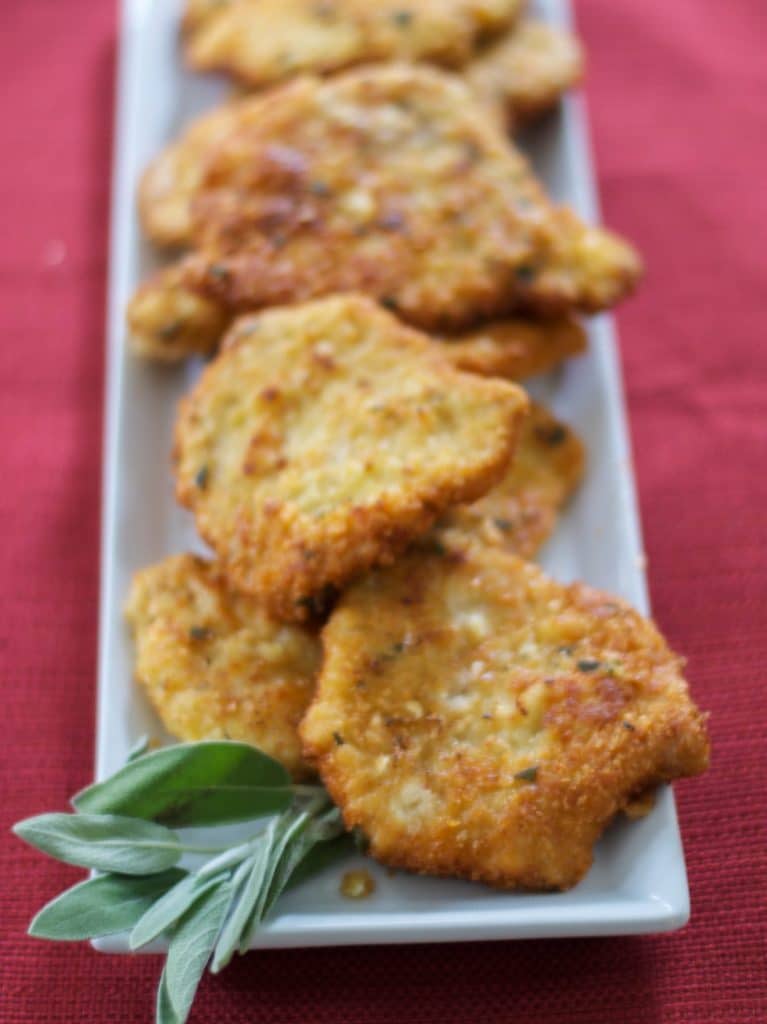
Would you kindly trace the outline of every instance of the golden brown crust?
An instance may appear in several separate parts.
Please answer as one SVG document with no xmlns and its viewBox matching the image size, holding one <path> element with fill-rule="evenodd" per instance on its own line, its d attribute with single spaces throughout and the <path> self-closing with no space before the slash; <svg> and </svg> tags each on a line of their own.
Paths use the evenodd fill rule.
<svg viewBox="0 0 767 1024">
<path fill-rule="evenodd" d="M 159 272 L 138 290 L 129 304 L 127 315 L 131 346 L 138 356 L 164 362 L 174 362 L 196 355 L 209 355 L 217 350 L 226 331 L 231 325 L 233 314 L 222 305 L 188 283 L 181 267 L 177 265 Z M 575 318 L 564 317 L 548 320 L 514 317 L 488 323 L 477 329 L 438 338 L 444 344 L 443 355 L 456 369 L 484 376 L 518 380 L 554 369 L 567 358 L 581 354 L 586 349 L 587 337 L 584 329 Z"/>
<path fill-rule="evenodd" d="M 206 355 L 215 351 L 232 318 L 231 314 L 219 303 L 187 284 L 182 273 L 183 263 L 160 271 L 141 286 L 129 302 L 126 315 L 131 347 L 138 356 L 164 362 L 175 362 L 193 355 Z"/>
<path fill-rule="evenodd" d="M 634 251 L 609 233 L 583 225 L 571 211 L 551 208 L 525 160 L 490 123 L 459 80 L 422 67 L 371 67 L 326 81 L 298 80 L 249 110 L 246 127 L 222 140 L 207 162 L 205 181 L 193 203 L 199 284 L 231 307 L 270 305 L 340 291 L 359 290 L 391 305 L 405 319 L 427 329 L 454 328 L 522 306 L 549 311 L 566 308 L 600 309 L 615 302 L 630 286 L 639 271 Z"/>
<path fill-rule="evenodd" d="M 464 78 L 478 100 L 504 125 L 510 120 L 515 124 L 524 123 L 553 106 L 562 94 L 582 78 L 583 56 L 577 40 L 568 32 L 526 18 L 519 26 L 488 46 L 465 67 Z M 139 190 L 139 211 L 144 231 L 156 244 L 164 246 L 186 246 L 192 239 L 191 200 L 203 181 L 206 158 L 218 141 L 237 128 L 247 116 L 249 99 L 231 101 L 199 117 L 152 161 L 143 175 Z"/>
<path fill-rule="evenodd" d="M 463 334 L 444 337 L 446 356 L 457 369 L 489 376 L 495 376 L 513 380 L 522 380 L 533 375 L 546 372 L 560 365 L 566 358 L 578 355 L 586 350 L 587 336 L 583 326 L 575 319 L 567 316 L 546 321 L 517 317 L 492 322 Z"/>
<path fill-rule="evenodd" d="M 140 181 L 138 195 L 139 216 L 145 233 L 152 241 L 161 246 L 187 246 L 192 240 L 191 200 L 203 181 L 207 154 L 213 151 L 217 142 L 239 126 L 243 115 L 244 101 L 232 100 L 195 119 L 174 142 L 167 146 L 147 167 Z"/>
<path fill-rule="evenodd" d="M 549 316 L 565 309 L 574 309 L 589 313 L 596 313 L 610 307 L 633 290 L 642 273 L 642 265 L 638 254 L 619 236 L 604 229 L 585 225 L 571 209 L 564 207 L 551 209 L 545 254 L 541 261 L 535 265 L 526 300 L 520 298 L 520 304 Z"/>
<path fill-rule="evenodd" d="M 440 533 L 457 529 L 475 534 L 488 544 L 501 547 L 525 558 L 532 558 L 554 530 L 559 512 L 578 486 L 583 475 L 585 460 L 584 447 L 573 431 L 537 403 L 532 403 L 528 417 L 523 426 L 512 463 L 503 479 L 483 497 L 470 505 L 453 508 L 440 523 Z"/>
<path fill-rule="evenodd" d="M 593 846 L 608 822 L 648 786 L 704 771 L 709 754 L 704 719 L 689 698 L 678 660 L 653 625 L 620 601 L 579 584 L 564 587 L 547 578 L 538 568 L 504 552 L 467 542 L 447 549 L 415 551 L 390 568 L 372 573 L 344 595 L 323 631 L 324 659 L 316 697 L 300 727 L 305 753 L 317 766 L 348 827 L 359 827 L 370 841 L 372 855 L 386 864 L 428 874 L 464 877 L 504 888 L 563 889 L 578 883 L 590 866 Z"/>
<path fill-rule="evenodd" d="M 309 304 L 274 310 L 238 321 L 218 358 L 204 372 L 197 386 L 182 405 L 176 431 L 177 496 L 194 513 L 201 535 L 215 548 L 234 586 L 259 596 L 275 615 L 288 620 L 305 618 L 328 589 L 340 587 L 366 568 L 390 560 L 430 527 L 449 506 L 479 497 L 503 476 L 528 406 L 523 392 L 509 383 L 458 373 L 444 361 L 439 345 L 405 327 L 370 300 L 357 296 L 339 296 Z"/>
<path fill-rule="evenodd" d="M 463 73 L 468 85 L 487 109 L 494 110 L 500 122 L 516 127 L 541 115 L 555 105 L 564 93 L 582 80 L 584 68 L 583 50 L 576 37 L 568 31 L 530 19 L 525 19 L 511 31 L 487 47 L 465 68 Z"/>
<path fill-rule="evenodd" d="M 197 70 L 222 70 L 254 88 L 270 85 L 303 73 L 322 74 L 368 62 L 423 60 L 455 68 L 468 62 L 481 38 L 512 26 L 523 6 L 522 0 L 377 0 L 240 0 L 212 3 L 208 0 L 189 0 L 184 26 L 187 61 Z"/>
<path fill-rule="evenodd" d="M 611 305 L 632 288 L 640 272 L 639 260 L 629 245 L 602 229 L 587 227 L 572 212 L 550 206 L 525 160 L 483 114 L 460 79 L 420 67 L 375 66 L 326 80 L 302 79 L 264 96 L 243 101 L 239 129 L 223 137 L 204 159 L 204 180 L 191 202 L 195 252 L 176 269 L 182 286 L 234 312 L 305 300 L 335 292 L 359 291 L 378 299 L 413 324 L 435 332 L 456 331 L 521 308 L 551 315 L 573 309 L 594 311 Z"/>
<path fill-rule="evenodd" d="M 135 575 L 125 611 L 134 632 L 136 647 L 136 676 L 168 731 L 183 741 L 225 738 L 250 743 L 283 763 L 296 779 L 311 773 L 302 759 L 296 728 L 312 696 L 320 659 L 320 643 L 314 630 L 278 623 L 251 597 L 233 592 L 216 565 L 190 555 L 173 556 Z"/>
</svg>

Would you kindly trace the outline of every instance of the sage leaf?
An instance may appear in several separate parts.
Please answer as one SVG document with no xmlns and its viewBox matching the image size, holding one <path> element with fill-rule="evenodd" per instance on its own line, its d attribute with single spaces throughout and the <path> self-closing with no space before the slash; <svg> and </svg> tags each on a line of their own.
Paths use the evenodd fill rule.
<svg viewBox="0 0 767 1024">
<path fill-rule="evenodd" d="M 172 1005 L 168 991 L 166 969 L 164 966 L 157 989 L 156 1012 L 155 1019 L 156 1024 L 180 1024 L 180 1021 Z"/>
<path fill-rule="evenodd" d="M 220 824 L 251 819 L 283 810 L 292 800 L 292 788 L 288 774 L 282 765 L 250 745 L 228 741 L 207 741 L 172 746 L 145 754 L 126 765 L 111 777 L 80 792 L 73 800 L 77 812 L 117 814 L 159 822 L 176 827 Z"/>
<path fill-rule="evenodd" d="M 296 842 L 310 820 L 311 810 L 300 810 L 291 808 L 276 819 L 270 838 L 270 847 L 257 898 L 249 919 L 241 935 L 239 950 L 242 954 L 247 951 L 265 915 L 270 890 L 285 850 L 291 842 Z"/>
<path fill-rule="evenodd" d="M 148 735 L 144 735 L 139 738 L 131 749 L 126 759 L 126 764 L 134 761 L 143 756 L 150 751 L 150 741 Z"/>
<path fill-rule="evenodd" d="M 231 882 L 224 882 L 209 891 L 187 913 L 180 921 L 171 939 L 166 962 L 165 973 L 168 998 L 179 1023 L 183 1024 L 186 1020 L 201 978 L 214 947 L 229 905 Z"/>
<path fill-rule="evenodd" d="M 160 979 L 156 1005 L 156 1024 L 185 1024 L 202 974 L 210 961 L 214 973 L 227 964 L 235 952 L 246 950 L 259 926 L 285 889 L 350 852 L 354 839 L 344 832 L 342 817 L 320 785 L 293 785 L 281 765 L 246 744 L 216 741 L 182 745 L 150 752 L 143 741 L 132 753 L 128 764 L 112 777 L 81 792 L 73 801 L 77 814 L 47 814 L 18 823 L 14 831 L 22 839 L 59 860 L 108 873 L 77 885 L 43 908 L 30 927 L 31 934 L 54 939 L 83 939 L 130 930 L 130 947 L 139 949 L 165 933 L 169 938 L 168 958 Z M 257 825 L 262 830 L 246 841 L 220 850 L 192 875 L 175 866 L 183 852 L 206 852 L 184 844 L 166 825 L 214 825 L 260 818 L 277 810 L 279 815 Z"/>
<path fill-rule="evenodd" d="M 309 821 L 293 838 L 291 842 L 287 843 L 280 857 L 272 878 L 264 905 L 263 915 L 266 916 L 279 898 L 299 866 L 314 848 L 338 837 L 344 830 L 343 822 L 339 809 L 332 807 L 320 817 Z"/>
<path fill-rule="evenodd" d="M 303 882 L 331 866 L 358 853 L 354 838 L 351 833 L 343 832 L 335 838 L 322 842 L 308 850 L 300 862 L 294 869 L 285 886 L 286 890 L 293 889 Z"/>
<path fill-rule="evenodd" d="M 246 863 L 249 869 L 241 885 L 237 885 L 241 880 L 235 877 L 232 905 L 215 950 L 211 967 L 212 973 L 217 973 L 227 965 L 238 948 L 263 890 L 264 880 L 272 845 L 275 828 L 274 821 L 262 835 L 258 847 Z"/>
<path fill-rule="evenodd" d="M 213 956 L 211 971 L 216 974 L 229 963 L 235 952 L 247 949 L 255 930 L 310 854 L 318 846 L 331 846 L 330 857 L 316 859 L 314 865 L 309 864 L 302 877 L 350 852 L 353 845 L 349 839 L 343 846 L 333 847 L 333 841 L 345 832 L 340 812 L 330 802 L 326 794 L 316 795 L 304 809 L 298 803 L 279 818 L 272 820 L 262 834 L 250 843 L 254 851 L 249 859 L 243 862 L 234 878 L 231 904 Z"/>
<path fill-rule="evenodd" d="M 242 861 L 250 856 L 258 843 L 260 835 L 244 843 L 224 851 L 205 863 L 197 872 L 198 877 L 202 879 L 230 868 L 237 867 Z"/>
<path fill-rule="evenodd" d="M 15 834 L 34 847 L 63 862 L 99 871 L 131 875 L 149 875 L 163 871 L 175 865 L 180 858 L 181 852 L 178 837 L 165 827 L 150 822 L 112 815 L 79 815 L 52 813 L 28 819 L 13 826 Z"/>
<path fill-rule="evenodd" d="M 129 938 L 130 949 L 135 950 L 150 943 L 167 931 L 204 895 L 222 881 L 221 877 L 212 877 L 202 882 L 197 875 L 187 875 L 163 895 L 136 921 Z"/>
<path fill-rule="evenodd" d="M 65 891 L 39 911 L 29 927 L 29 934 L 34 937 L 60 941 L 77 941 L 115 934 L 131 929 L 156 899 L 184 877 L 185 872 L 176 867 L 164 872 L 144 877 L 113 875 L 104 875 L 87 880 Z"/>
</svg>

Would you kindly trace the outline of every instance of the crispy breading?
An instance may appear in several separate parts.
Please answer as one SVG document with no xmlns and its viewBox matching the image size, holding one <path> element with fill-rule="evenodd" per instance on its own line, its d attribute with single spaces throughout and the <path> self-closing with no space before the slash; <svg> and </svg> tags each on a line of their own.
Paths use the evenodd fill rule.
<svg viewBox="0 0 767 1024">
<path fill-rule="evenodd" d="M 323 663 L 316 696 L 300 728 L 306 757 L 316 764 L 348 827 L 360 827 L 375 858 L 392 866 L 429 874 L 464 877 L 504 888 L 565 889 L 577 883 L 591 866 L 593 846 L 610 820 L 650 786 L 704 771 L 709 753 L 704 717 L 690 700 L 681 664 L 653 625 L 621 601 L 580 584 L 565 587 L 549 579 L 537 567 L 503 551 L 468 542 L 454 547 L 414 551 L 391 567 L 373 572 L 344 594 L 323 632 Z"/>
<path fill-rule="evenodd" d="M 479 497 L 504 475 L 527 409 L 525 393 L 510 383 L 459 373 L 442 358 L 440 346 L 407 327 L 370 300 L 360 296 L 339 296 L 304 305 L 273 310 L 238 321 L 218 358 L 207 367 L 195 389 L 182 404 L 176 432 L 177 495 L 194 513 L 200 533 L 217 552 L 234 586 L 259 596 L 276 616 L 290 620 L 308 616 L 331 588 L 341 587 L 367 567 L 388 561 L 429 528 L 449 506 Z"/>
<path fill-rule="evenodd" d="M 136 675 L 167 730 L 184 741 L 226 738 L 250 743 L 283 763 L 296 779 L 311 773 L 301 756 L 296 727 L 311 699 L 321 656 L 319 637 L 313 629 L 276 622 L 253 597 L 233 592 L 216 564 L 191 555 L 178 555 L 137 573 L 133 581 L 125 612 L 134 632 L 136 648 Z"/>
<path fill-rule="evenodd" d="M 193 355 L 207 355 L 215 353 L 234 316 L 219 303 L 184 284 L 177 267 L 169 267 L 136 292 L 129 306 L 127 316 L 134 351 L 140 356 L 164 362 L 178 361 Z M 443 355 L 456 369 L 486 376 L 518 380 L 553 369 L 569 357 L 580 354 L 586 349 L 587 337 L 584 329 L 574 318 L 564 317 L 548 320 L 513 317 L 494 321 L 474 330 L 437 338 L 443 345 Z"/>
<path fill-rule="evenodd" d="M 191 203 L 204 178 L 206 156 L 213 151 L 217 142 L 239 127 L 249 102 L 235 99 L 211 110 L 192 121 L 179 138 L 170 144 L 149 164 L 141 178 L 138 193 L 139 216 L 145 233 L 156 244 L 164 246 L 188 246 L 192 240 Z"/>
<path fill-rule="evenodd" d="M 484 375 L 518 380 L 553 369 L 569 357 L 581 354 L 587 347 L 586 331 L 575 318 L 563 317 L 550 320 L 535 320 L 528 318 L 516 317 L 492 322 L 468 332 L 444 338 L 446 357 L 459 369 Z"/>
<path fill-rule="evenodd" d="M 500 122 L 516 127 L 535 118 L 554 106 L 565 92 L 581 81 L 584 68 L 583 51 L 576 37 L 568 31 L 531 19 L 525 19 L 511 31 L 487 47 L 463 71 L 467 83 L 486 108 L 495 110 Z"/>
<path fill-rule="evenodd" d="M 612 305 L 634 285 L 641 268 L 631 246 L 608 232 L 584 225 L 570 210 L 551 206 L 526 162 L 485 115 L 459 78 L 421 67 L 373 66 L 326 80 L 304 79 L 239 105 L 240 127 L 221 138 L 204 160 L 204 179 L 191 200 L 194 252 L 178 265 L 179 286 L 197 291 L 232 311 L 245 311 L 346 291 L 361 291 L 383 302 L 412 324 L 437 332 L 459 330 L 521 308 L 551 314 L 575 309 L 594 311 Z M 134 334 L 144 335 L 141 319 L 133 316 Z"/>
<path fill-rule="evenodd" d="M 553 369 L 569 357 L 580 354 L 586 349 L 587 339 L 585 331 L 576 319 L 565 317 L 547 321 L 515 317 L 493 321 L 475 330 L 437 338 L 443 345 L 443 355 L 456 369 L 484 376 L 518 380 Z M 171 267 L 156 276 L 151 283 L 138 290 L 128 309 L 128 320 L 134 351 L 140 356 L 164 362 L 178 361 L 193 355 L 211 355 L 217 350 L 234 317 L 224 307 L 180 281 L 177 267 Z"/>
<path fill-rule="evenodd" d="M 248 85 L 258 87 L 273 84 L 302 73 L 326 73 L 363 63 L 392 60 L 415 61 L 423 60 L 450 67 L 463 66 L 472 56 L 476 45 L 489 34 L 511 27 L 523 7 L 522 0 L 320 0 L 226 0 L 214 4 L 207 0 L 189 0 L 184 25 L 185 47 L 188 61 L 196 70 L 222 70 Z"/>
<path fill-rule="evenodd" d="M 583 68 L 582 51 L 576 39 L 565 31 L 527 19 L 509 33 L 487 47 L 465 67 L 464 77 L 475 95 L 504 125 L 511 121 L 512 125 L 526 122 L 553 106 L 562 93 L 580 80 Z M 245 98 L 228 102 L 199 117 L 151 162 L 141 180 L 139 191 L 139 212 L 145 232 L 157 244 L 167 246 L 188 245 L 192 238 L 191 200 L 203 181 L 206 158 L 218 141 L 237 128 L 242 118 L 247 116 L 249 100 Z"/>
<path fill-rule="evenodd" d="M 532 558 L 554 530 L 559 512 L 580 483 L 585 466 L 585 449 L 574 432 L 539 404 L 531 403 L 530 413 L 523 426 L 513 460 L 504 478 L 483 497 L 470 505 L 453 508 L 440 523 L 441 533 L 457 529 L 474 533 L 486 543 L 502 547 L 525 558 Z"/>
<path fill-rule="evenodd" d="M 164 362 L 175 362 L 193 355 L 206 355 L 215 352 L 233 316 L 223 306 L 200 291 L 187 287 L 178 266 L 171 266 L 161 271 L 149 282 L 139 288 L 130 301 L 126 315 L 133 351 L 140 356 Z"/>
</svg>

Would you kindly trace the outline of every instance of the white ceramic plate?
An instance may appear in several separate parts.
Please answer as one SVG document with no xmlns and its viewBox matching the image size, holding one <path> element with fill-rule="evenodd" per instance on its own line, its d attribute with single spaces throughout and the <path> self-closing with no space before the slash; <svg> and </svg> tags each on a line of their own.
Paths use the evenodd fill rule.
<svg viewBox="0 0 767 1024">
<path fill-rule="evenodd" d="M 226 90 L 222 82 L 190 75 L 182 66 L 177 48 L 178 0 L 124 0 L 118 94 L 110 284 L 101 594 L 97 776 L 101 780 L 121 766 L 138 736 L 163 733 L 132 679 L 132 649 L 120 611 L 132 572 L 172 552 L 199 547 L 189 516 L 174 504 L 169 461 L 171 430 L 177 401 L 199 371 L 199 365 L 168 369 L 133 359 L 124 346 L 123 310 L 132 290 L 153 268 L 156 257 L 141 238 L 134 208 L 134 189 L 141 169 L 188 119 L 214 103 Z M 587 878 L 570 893 L 542 895 L 501 894 L 471 883 L 390 874 L 364 862 L 376 875 L 377 890 L 370 899 L 354 904 L 339 895 L 340 868 L 331 869 L 288 894 L 258 938 L 258 946 L 277 947 L 635 933 L 668 930 L 685 924 L 689 911 L 687 882 L 672 792 L 666 789 L 651 814 L 640 822 L 616 822 L 599 844 L 594 865 Z M 561 581 L 580 579 L 620 594 L 647 612 L 642 553 L 618 363 L 611 319 L 602 316 L 591 323 L 589 355 L 534 383 L 533 391 L 576 428 L 589 447 L 588 478 L 541 558 L 546 568 Z M 543 123 L 525 143 L 554 197 L 577 208 L 588 220 L 598 217 L 582 104 L 578 98 L 568 98 L 561 112 Z M 540 0 L 539 11 L 549 20 L 566 23 L 570 15 L 564 0 Z M 102 941 L 99 948 L 120 952 L 126 948 L 119 938 Z"/>
</svg>

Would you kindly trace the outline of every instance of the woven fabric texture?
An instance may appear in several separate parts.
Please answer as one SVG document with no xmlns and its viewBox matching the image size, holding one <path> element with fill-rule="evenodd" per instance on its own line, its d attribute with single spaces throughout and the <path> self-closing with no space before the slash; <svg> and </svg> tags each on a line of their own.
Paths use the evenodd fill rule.
<svg viewBox="0 0 767 1024">
<path fill-rule="evenodd" d="M 654 611 L 673 645 L 687 654 L 694 696 L 712 713 L 713 764 L 707 777 L 677 788 L 691 886 L 693 918 L 684 932 L 663 937 L 281 952 L 254 954 L 203 985 L 192 1020 L 236 1024 L 510 1024 L 763 1024 L 767 1019 L 767 802 L 762 694 L 767 659 L 767 191 L 767 73 L 764 0 L 703 3 L 698 0 L 581 0 L 576 14 L 590 50 L 588 91 L 605 220 L 637 242 L 649 268 L 641 293 L 621 309 L 619 318 Z M 79 875 L 30 851 L 7 833 L 13 820 L 59 807 L 90 778 L 93 754 L 104 316 L 116 15 L 108 0 L 35 0 L 1 5 L 0 106 L 2 117 L 0 272 L 0 670 L 3 700 L 0 946 L 0 1017 L 5 1024 L 103 1024 L 151 1020 L 157 958 L 102 957 L 88 947 L 42 943 L 24 937 L 34 909 Z"/>
</svg>

